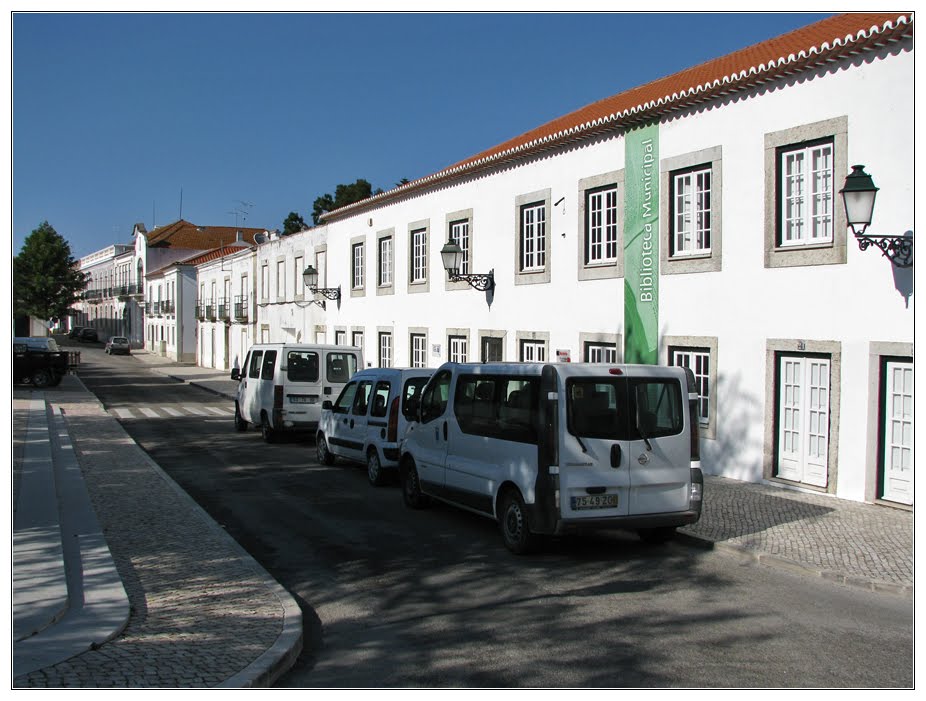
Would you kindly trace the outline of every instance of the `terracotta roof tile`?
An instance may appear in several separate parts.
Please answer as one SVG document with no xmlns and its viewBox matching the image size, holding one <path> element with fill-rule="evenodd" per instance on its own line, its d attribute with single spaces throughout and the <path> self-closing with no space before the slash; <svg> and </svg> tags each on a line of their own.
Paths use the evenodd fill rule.
<svg viewBox="0 0 926 701">
<path fill-rule="evenodd" d="M 266 231 L 260 228 L 199 226 L 181 219 L 175 222 L 154 229 L 146 234 L 149 247 L 190 249 L 203 250 L 236 242 L 238 231 L 246 243 L 255 244 L 255 235 Z"/>
<path fill-rule="evenodd" d="M 459 162 L 433 174 L 327 214 L 324 218 L 329 220 L 395 199 L 437 183 L 557 146 L 607 130 L 628 126 L 726 94 L 750 88 L 759 84 L 914 35 L 912 13 L 852 13 L 837 15 L 590 104 Z"/>
</svg>

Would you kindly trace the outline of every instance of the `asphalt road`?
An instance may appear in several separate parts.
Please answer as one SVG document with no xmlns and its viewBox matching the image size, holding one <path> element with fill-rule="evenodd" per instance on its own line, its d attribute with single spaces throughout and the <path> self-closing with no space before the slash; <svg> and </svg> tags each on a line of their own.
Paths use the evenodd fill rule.
<svg viewBox="0 0 926 701">
<path fill-rule="evenodd" d="M 419 512 L 406 510 L 396 485 L 373 489 L 359 465 L 319 466 L 310 438 L 266 446 L 257 431 L 235 432 L 229 401 L 149 372 L 135 360 L 84 349 L 81 378 L 146 451 L 296 597 L 304 610 L 306 651 L 279 685 L 301 687 L 909 687 L 913 685 L 912 603 L 902 597 L 880 595 L 738 561 L 734 556 L 672 544 L 654 548 L 627 534 L 598 534 L 552 541 L 543 554 L 519 559 L 504 549 L 494 522 L 441 505 Z"/>
</svg>

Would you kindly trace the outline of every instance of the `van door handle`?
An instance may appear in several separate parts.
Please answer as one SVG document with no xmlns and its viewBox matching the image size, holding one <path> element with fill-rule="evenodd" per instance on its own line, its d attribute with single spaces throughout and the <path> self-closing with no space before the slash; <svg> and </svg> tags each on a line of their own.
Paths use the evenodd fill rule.
<svg viewBox="0 0 926 701">
<path fill-rule="evenodd" d="M 353 419 L 351 419 L 349 425 L 351 429 L 354 428 L 354 423 L 355 423 Z"/>
<path fill-rule="evenodd" d="M 622 451 L 621 447 L 619 443 L 612 444 L 610 455 L 610 462 L 612 468 L 616 468 L 620 467 L 622 458 Z"/>
<path fill-rule="evenodd" d="M 447 440 L 448 436 L 448 426 L 447 421 L 443 422 L 443 437 L 445 441 Z"/>
</svg>

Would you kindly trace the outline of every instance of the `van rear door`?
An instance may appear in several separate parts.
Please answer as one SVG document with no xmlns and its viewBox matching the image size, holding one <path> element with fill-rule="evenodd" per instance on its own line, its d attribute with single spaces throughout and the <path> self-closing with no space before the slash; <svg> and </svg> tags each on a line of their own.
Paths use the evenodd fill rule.
<svg viewBox="0 0 926 701">
<path fill-rule="evenodd" d="M 630 408 L 632 420 L 627 462 L 631 474 L 630 515 L 644 515 L 684 511 L 688 509 L 691 473 L 691 449 L 687 384 L 680 372 L 675 376 L 628 377 Z"/>
<path fill-rule="evenodd" d="M 560 430 L 561 442 L 559 454 L 560 486 L 560 512 L 563 519 L 605 519 L 628 515 L 631 503 L 631 482 L 632 470 L 628 461 L 626 379 L 618 376 L 566 375 L 565 380 L 565 406 L 561 411 L 561 423 L 565 417 L 565 430 Z"/>
</svg>

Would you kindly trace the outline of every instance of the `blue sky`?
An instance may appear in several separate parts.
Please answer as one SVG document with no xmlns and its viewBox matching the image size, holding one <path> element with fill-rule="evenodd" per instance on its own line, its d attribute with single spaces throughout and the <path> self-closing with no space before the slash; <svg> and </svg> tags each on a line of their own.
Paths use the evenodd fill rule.
<svg viewBox="0 0 926 701">
<path fill-rule="evenodd" d="M 310 223 L 314 199 L 360 177 L 386 190 L 402 179 L 422 177 L 591 102 L 821 19 L 825 14 L 774 13 L 700 14 L 501 14 L 17 14 L 13 16 L 13 254 L 18 253 L 25 237 L 45 219 L 68 241 L 76 258 L 116 243 L 130 243 L 133 223 L 165 225 L 181 216 L 187 220 L 202 225 L 236 225 L 235 210 L 249 212 L 238 224 L 278 229 L 290 211 L 297 211 Z"/>
</svg>

